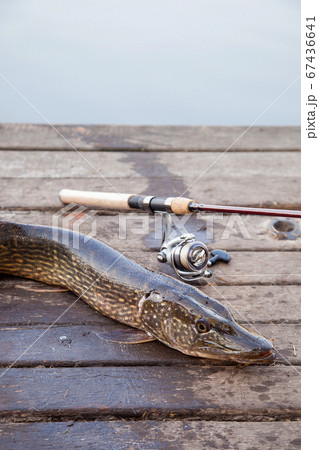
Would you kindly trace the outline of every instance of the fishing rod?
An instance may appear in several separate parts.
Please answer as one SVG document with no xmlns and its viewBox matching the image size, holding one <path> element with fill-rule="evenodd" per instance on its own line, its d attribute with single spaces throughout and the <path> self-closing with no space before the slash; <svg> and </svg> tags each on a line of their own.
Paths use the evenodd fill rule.
<svg viewBox="0 0 319 450">
<path fill-rule="evenodd" d="M 109 210 L 124 211 L 141 210 L 151 213 L 160 212 L 163 216 L 164 230 L 160 250 L 157 256 L 158 261 L 162 263 L 168 263 L 173 269 L 178 277 L 189 283 L 199 279 L 212 277 L 212 272 L 208 268 L 219 261 L 226 263 L 230 262 L 230 257 L 225 251 L 216 249 L 209 251 L 205 243 L 195 240 L 195 234 L 188 233 L 178 236 L 173 236 L 173 224 L 171 214 L 183 215 L 198 212 L 215 212 L 231 214 L 241 214 L 295 218 L 301 218 L 301 211 L 256 208 L 199 204 L 190 199 L 182 197 L 174 197 L 162 198 L 154 196 L 141 196 L 133 194 L 94 192 L 63 189 L 59 193 L 60 200 L 64 203 L 75 203 L 85 206 L 103 208 Z"/>
<path fill-rule="evenodd" d="M 276 209 L 271 209 L 233 206 L 209 205 L 197 203 L 193 200 L 182 197 L 170 197 L 164 198 L 153 196 L 142 196 L 134 194 L 107 193 L 103 192 L 94 192 L 63 189 L 59 193 L 60 198 L 63 203 L 75 203 L 86 206 L 94 207 L 99 207 L 110 210 L 119 210 L 123 211 L 138 210 L 142 210 L 150 213 L 161 212 L 173 213 L 179 215 L 187 214 L 195 212 L 204 212 L 211 213 L 215 212 L 229 214 L 259 215 L 264 216 L 294 218 L 301 218 L 301 211 Z"/>
</svg>

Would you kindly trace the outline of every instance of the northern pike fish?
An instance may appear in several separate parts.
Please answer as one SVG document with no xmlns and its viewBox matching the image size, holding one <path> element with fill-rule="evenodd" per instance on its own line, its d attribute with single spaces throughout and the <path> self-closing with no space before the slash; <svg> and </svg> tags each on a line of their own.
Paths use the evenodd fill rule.
<svg viewBox="0 0 319 450">
<path fill-rule="evenodd" d="M 0 222 L 0 272 L 16 276 L 28 278 L 49 284 L 61 286 L 70 290 L 99 312 L 122 323 L 139 330 L 137 342 L 145 342 L 155 339 L 185 354 L 197 357 L 248 364 L 271 364 L 275 357 L 274 348 L 269 340 L 251 333 L 235 322 L 229 310 L 219 302 L 207 296 L 198 289 L 166 275 L 161 274 L 133 261 L 107 245 L 97 240 L 66 229 L 4 222 Z"/>
</svg>

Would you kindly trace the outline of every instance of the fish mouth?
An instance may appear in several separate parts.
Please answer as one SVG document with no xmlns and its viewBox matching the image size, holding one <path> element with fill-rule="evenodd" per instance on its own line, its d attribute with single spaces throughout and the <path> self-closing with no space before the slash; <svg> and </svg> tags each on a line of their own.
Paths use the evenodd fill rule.
<svg viewBox="0 0 319 450">
<path fill-rule="evenodd" d="M 274 349 L 270 349 L 263 352 L 259 352 L 259 353 L 255 355 L 250 355 L 248 353 L 246 357 L 242 353 L 239 358 L 235 357 L 236 362 L 237 362 L 245 364 L 270 364 L 275 361 L 276 355 Z"/>
<path fill-rule="evenodd" d="M 197 348 L 196 352 L 196 356 L 212 359 L 213 360 L 233 362 L 244 364 L 269 364 L 273 363 L 276 357 L 275 351 L 273 347 L 265 349 L 260 349 L 249 351 L 234 350 L 229 348 L 222 347 L 218 348 L 218 347 L 205 346 Z"/>
</svg>

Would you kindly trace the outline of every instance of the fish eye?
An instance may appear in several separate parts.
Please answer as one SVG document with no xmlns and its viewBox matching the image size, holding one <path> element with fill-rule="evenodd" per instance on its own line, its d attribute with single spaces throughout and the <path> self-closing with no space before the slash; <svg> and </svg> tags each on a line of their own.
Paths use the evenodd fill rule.
<svg viewBox="0 0 319 450">
<path fill-rule="evenodd" d="M 198 319 L 195 324 L 196 330 L 200 333 L 204 333 L 208 332 L 211 328 L 211 324 L 205 319 Z"/>
</svg>

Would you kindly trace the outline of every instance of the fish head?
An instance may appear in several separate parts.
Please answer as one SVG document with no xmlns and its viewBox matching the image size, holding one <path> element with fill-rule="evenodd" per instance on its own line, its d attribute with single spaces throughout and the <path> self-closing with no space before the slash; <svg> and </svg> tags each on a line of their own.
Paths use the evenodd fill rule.
<svg viewBox="0 0 319 450">
<path fill-rule="evenodd" d="M 270 364 L 275 358 L 274 348 L 271 342 L 262 336 L 252 333 L 237 323 L 228 309 L 218 301 L 206 296 L 194 288 L 193 292 L 181 295 L 173 293 L 163 293 L 152 291 L 141 303 L 140 317 L 145 329 L 157 339 L 169 346 L 189 355 L 223 361 L 231 361 L 246 364 Z"/>
</svg>

